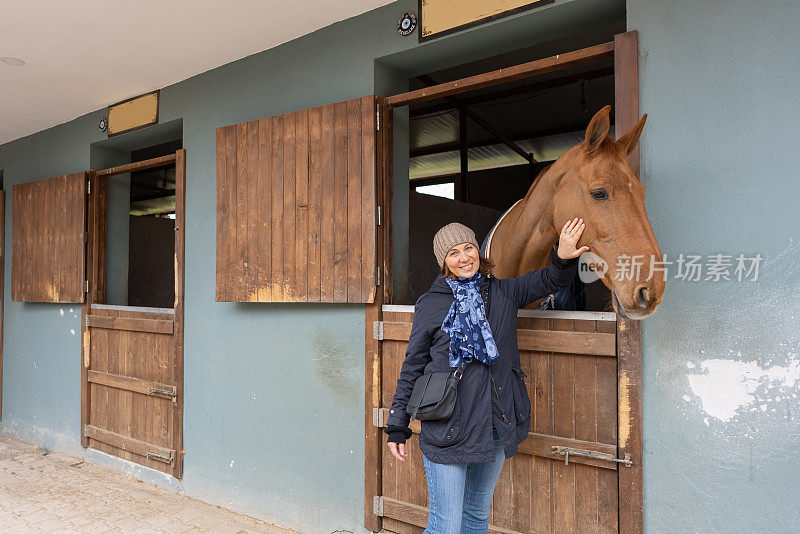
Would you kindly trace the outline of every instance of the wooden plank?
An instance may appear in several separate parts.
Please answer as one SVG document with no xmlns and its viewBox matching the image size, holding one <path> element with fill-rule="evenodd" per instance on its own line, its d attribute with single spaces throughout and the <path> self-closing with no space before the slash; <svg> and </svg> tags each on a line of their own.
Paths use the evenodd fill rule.
<svg viewBox="0 0 800 534">
<path fill-rule="evenodd" d="M 334 213 L 333 217 L 334 229 L 333 255 L 334 261 L 332 273 L 334 282 L 333 302 L 347 302 L 347 258 L 348 254 L 347 241 L 347 167 L 348 161 L 347 138 L 347 102 L 340 102 L 333 105 L 334 109 Z"/>
<path fill-rule="evenodd" d="M 362 239 L 361 280 L 361 300 L 368 303 L 374 301 L 376 292 L 377 223 L 376 218 L 376 203 L 377 199 L 376 168 L 376 99 L 370 96 L 362 98 L 361 103 L 361 230 Z"/>
<path fill-rule="evenodd" d="M 124 317 L 119 317 L 90 314 L 87 317 L 89 327 L 102 328 L 116 330 L 124 330 L 142 332 L 148 332 L 166 334 L 173 334 L 175 321 L 171 319 L 147 319 Z"/>
<path fill-rule="evenodd" d="M 216 174 L 217 178 L 216 189 L 217 198 L 216 213 L 217 218 L 216 241 L 216 262 L 215 301 L 228 301 L 227 291 L 228 287 L 224 274 L 229 272 L 230 244 L 228 228 L 231 216 L 229 210 L 230 204 L 228 196 L 229 184 L 229 178 L 227 174 L 227 162 L 228 152 L 226 147 L 228 127 L 216 128 Z"/>
<path fill-rule="evenodd" d="M 362 234 L 362 194 L 361 190 L 362 182 L 362 124 L 361 99 L 347 101 L 346 106 L 347 114 L 346 119 L 347 135 L 346 210 L 346 256 L 343 260 L 346 264 L 346 284 L 347 302 L 363 301 L 362 292 L 362 267 L 361 262 L 363 257 Z"/>
<path fill-rule="evenodd" d="M 321 253 L 323 209 L 323 176 L 324 170 L 323 153 L 322 108 L 316 108 L 308 110 L 309 146 L 308 160 L 309 170 L 309 193 L 308 216 L 309 233 L 308 246 L 308 301 L 322 301 L 321 288 L 322 283 L 321 272 L 321 266 L 322 258 Z"/>
<path fill-rule="evenodd" d="M 596 392 L 597 388 L 596 369 L 598 357 L 575 358 L 575 437 L 580 440 L 597 443 L 597 409 Z M 598 506 L 598 468 L 581 464 L 575 466 L 576 508 L 576 530 L 580 532 L 597 531 Z M 575 331 L 587 332 L 592 333 L 596 331 L 596 321 L 574 321 Z M 610 453 L 615 456 L 616 451 Z"/>
<path fill-rule="evenodd" d="M 574 355 L 561 352 L 553 353 L 553 392 L 554 436 L 569 438 L 575 438 Z M 566 465 L 562 462 L 553 462 L 553 528 L 555 532 L 566 532 L 574 530 L 576 501 L 575 488 L 575 463 Z M 562 331 L 566 330 L 571 332 L 573 328 L 573 320 L 555 319 L 551 321 L 552 329 Z"/>
<path fill-rule="evenodd" d="M 456 94 L 546 73 L 609 57 L 614 53 L 615 47 L 613 42 L 609 42 L 582 49 L 480 74 L 392 96 L 386 98 L 387 104 L 391 107 L 414 104 Z"/>
<path fill-rule="evenodd" d="M 597 440 L 603 443 L 617 445 L 617 416 L 618 412 L 617 385 L 618 378 L 617 371 L 617 359 L 597 358 L 597 365 Z M 618 510 L 618 473 L 602 470 L 598 474 L 598 532 L 617 532 L 619 523 Z M 597 322 L 597 330 L 606 333 L 616 333 L 617 323 L 603 322 Z"/>
<path fill-rule="evenodd" d="M 87 174 L 82 172 L 43 180 L 13 185 L 12 215 L 12 301 L 71 303 L 84 302 L 85 274 L 85 231 Z"/>
<path fill-rule="evenodd" d="M 379 183 L 380 193 L 377 197 L 382 207 L 381 224 L 382 231 L 379 232 L 377 245 L 382 254 L 381 261 L 377 263 L 381 271 L 380 279 L 383 286 L 384 302 L 393 303 L 393 193 L 393 109 L 387 104 L 386 99 L 381 99 L 380 103 L 381 115 L 381 123 L 379 132 L 380 138 L 380 153 L 379 168 L 381 172 Z"/>
<path fill-rule="evenodd" d="M 239 195 L 244 195 L 244 204 L 241 208 L 242 223 L 239 227 L 239 237 L 242 241 L 241 247 L 244 290 L 246 301 L 257 301 L 258 295 L 260 271 L 263 267 L 256 247 L 251 245 L 259 239 L 258 232 L 258 204 L 253 197 L 254 189 L 257 185 L 259 165 L 259 128 L 258 121 L 252 121 L 243 124 L 243 142 L 238 148 L 243 151 L 237 154 L 238 163 L 242 166 L 239 175 L 245 186 L 238 191 Z"/>
<path fill-rule="evenodd" d="M 148 452 L 160 454 L 166 456 L 172 457 L 174 463 L 175 451 L 171 449 L 162 447 L 113 432 L 99 428 L 93 425 L 87 425 L 87 431 L 88 437 L 124 451 L 128 451 L 138 455 L 146 457 Z"/>
<path fill-rule="evenodd" d="M 178 452 L 175 457 L 172 474 L 177 478 L 182 478 L 183 455 L 183 429 L 184 343 L 184 334 L 185 326 L 184 321 L 185 267 L 185 223 L 186 169 L 186 149 L 181 149 L 176 152 L 175 177 L 175 222 L 176 228 L 174 250 L 175 257 L 174 276 L 175 284 L 173 344 L 172 380 L 176 385 L 176 402 L 173 407 L 171 425 L 172 448 Z"/>
<path fill-rule="evenodd" d="M 283 159 L 283 253 L 283 269 L 282 276 L 284 283 L 284 301 L 295 301 L 300 300 L 296 292 L 296 260 L 295 256 L 296 246 L 296 216 L 295 205 L 296 183 L 296 113 L 284 114 Z"/>
<path fill-rule="evenodd" d="M 259 132 L 258 139 L 258 164 L 257 179 L 254 187 L 255 195 L 254 201 L 257 205 L 256 236 L 255 242 L 256 250 L 255 260 L 258 265 L 257 276 L 257 292 L 258 300 L 262 302 L 272 300 L 272 239 L 271 206 L 272 191 L 271 187 L 272 171 L 272 119 L 260 119 L 258 123 Z"/>
<path fill-rule="evenodd" d="M 527 350 L 584 355 L 616 356 L 616 340 L 613 334 L 538 330 L 518 329 L 518 345 L 521 350 Z"/>
<path fill-rule="evenodd" d="M 235 179 L 236 183 L 235 198 L 236 226 L 230 229 L 234 232 L 235 250 L 232 260 L 232 265 L 235 284 L 234 297 L 237 302 L 245 301 L 249 298 L 248 271 L 249 262 L 248 253 L 249 221 L 247 217 L 247 209 L 250 199 L 250 194 L 248 180 L 247 139 L 248 123 L 236 124 L 235 137 L 235 157 L 237 168 Z"/>
<path fill-rule="evenodd" d="M 283 116 L 272 117 L 272 160 L 271 191 L 271 207 L 270 214 L 272 229 L 271 235 L 272 243 L 272 270 L 271 291 L 273 301 L 285 301 L 285 281 L 283 277 L 283 227 L 284 223 L 283 216 L 283 152 L 284 120 Z"/>
<path fill-rule="evenodd" d="M 641 322 L 618 317 L 617 325 L 618 373 L 618 442 L 620 455 L 630 454 L 634 466 L 619 471 L 619 531 L 624 534 L 643 532 L 643 476 L 642 461 L 643 457 L 642 420 L 642 353 Z M 621 135 L 631 129 L 639 120 L 638 47 L 638 32 L 633 31 L 615 36 L 615 113 L 616 131 Z M 628 163 L 634 174 L 639 175 L 639 152 L 637 147 L 628 158 Z"/>
<path fill-rule="evenodd" d="M 320 266 L 321 292 L 320 301 L 335 302 L 334 265 L 335 261 L 334 234 L 335 223 L 334 216 L 335 190 L 335 171 L 334 148 L 335 141 L 334 122 L 334 106 L 324 106 L 322 110 L 321 123 L 322 131 L 321 160 L 322 182 L 322 209 L 320 239 L 320 253 L 321 257 Z"/>
<path fill-rule="evenodd" d="M 163 156 L 123 165 L 101 170 L 95 172 L 96 176 L 101 177 L 106 177 L 159 167 L 171 165 L 176 161 L 176 154 L 170 154 Z"/>
<path fill-rule="evenodd" d="M 152 389 L 165 390 L 177 394 L 177 386 L 153 381 L 149 380 L 145 380 L 128 376 L 92 370 L 88 370 L 88 382 L 142 394 L 149 395 Z M 171 401 L 175 398 L 167 396 Z"/>
<path fill-rule="evenodd" d="M 531 431 L 545 435 L 553 435 L 552 354 L 548 353 L 530 352 L 524 351 L 520 354 L 530 355 L 527 359 L 530 363 L 530 379 L 532 398 L 531 423 Z M 533 494 L 531 506 L 531 515 L 535 520 L 532 526 L 532 532 L 543 533 L 550 533 L 552 529 L 552 503 L 555 497 L 552 490 L 553 466 L 554 462 L 543 457 L 532 456 L 533 462 L 532 488 Z M 549 327 L 549 319 L 543 318 L 518 318 L 518 327 L 542 329 Z"/>
<path fill-rule="evenodd" d="M 295 185 L 295 236 L 295 256 L 296 266 L 294 292 L 298 301 L 308 301 L 309 241 L 309 187 L 310 183 L 309 168 L 309 137 L 308 110 L 302 110 L 297 113 L 296 122 Z"/>
</svg>

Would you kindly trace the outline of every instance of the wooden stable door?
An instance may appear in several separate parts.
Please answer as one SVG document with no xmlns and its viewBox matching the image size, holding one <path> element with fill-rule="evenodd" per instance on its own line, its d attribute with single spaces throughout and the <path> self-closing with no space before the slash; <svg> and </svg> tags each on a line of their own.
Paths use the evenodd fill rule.
<svg viewBox="0 0 800 534">
<path fill-rule="evenodd" d="M 180 477 L 182 472 L 183 302 L 185 151 L 180 149 L 173 155 L 93 173 L 89 195 L 87 252 L 88 294 L 83 306 L 82 411 L 83 445 Z M 106 201 L 106 182 L 112 176 L 140 169 L 174 164 L 176 169 L 175 256 L 175 300 L 173 308 L 154 308 L 108 305 L 104 304 Z"/>
<path fill-rule="evenodd" d="M 521 363 L 531 402 L 531 430 L 516 455 L 505 462 L 492 502 L 489 531 L 501 533 L 618 532 L 618 471 L 627 468 L 617 461 L 617 375 L 615 314 L 598 312 L 545 312 L 522 310 L 518 319 L 518 339 Z M 400 534 L 421 532 L 427 523 L 427 487 L 418 438 L 420 423 L 415 420 L 411 425 L 414 435 L 407 443 L 408 461 L 398 463 L 385 446 L 382 457 L 382 493 L 374 499 L 375 512 L 383 518 L 383 528 Z M 376 329 L 382 339 L 381 392 L 382 406 L 375 414 L 376 424 L 383 427 L 404 358 L 413 317 L 413 306 L 384 306 L 382 321 Z"/>
</svg>

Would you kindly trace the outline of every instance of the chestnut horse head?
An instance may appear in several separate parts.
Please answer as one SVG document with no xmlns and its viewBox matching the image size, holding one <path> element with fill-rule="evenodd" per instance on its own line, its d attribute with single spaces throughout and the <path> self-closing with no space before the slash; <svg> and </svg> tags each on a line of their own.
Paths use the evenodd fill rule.
<svg viewBox="0 0 800 534">
<path fill-rule="evenodd" d="M 608 137 L 610 105 L 595 114 L 587 128 L 584 141 L 572 148 L 539 175 L 524 198 L 511 209 L 494 231 L 490 256 L 497 264 L 495 272 L 498 277 L 515 276 L 546 265 L 549 260 L 549 253 L 566 221 L 576 217 L 582 217 L 587 226 L 577 246 L 586 245 L 605 262 L 607 269 L 600 279 L 611 291 L 614 310 L 628 318 L 641 319 L 652 314 L 662 299 L 665 287 L 664 274 L 660 271 L 662 256 L 644 207 L 645 188 L 626 162 L 626 158 L 636 147 L 646 119 L 645 114 L 634 128 L 615 141 Z"/>
</svg>

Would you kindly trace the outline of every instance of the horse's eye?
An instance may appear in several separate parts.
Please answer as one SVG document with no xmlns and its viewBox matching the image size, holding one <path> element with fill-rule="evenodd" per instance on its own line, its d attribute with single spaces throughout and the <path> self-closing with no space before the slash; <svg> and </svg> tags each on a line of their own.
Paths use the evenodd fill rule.
<svg viewBox="0 0 800 534">
<path fill-rule="evenodd" d="M 603 189 L 598 189 L 591 191 L 591 195 L 594 200 L 598 201 L 602 201 L 607 199 L 609 195 L 607 191 Z"/>
</svg>

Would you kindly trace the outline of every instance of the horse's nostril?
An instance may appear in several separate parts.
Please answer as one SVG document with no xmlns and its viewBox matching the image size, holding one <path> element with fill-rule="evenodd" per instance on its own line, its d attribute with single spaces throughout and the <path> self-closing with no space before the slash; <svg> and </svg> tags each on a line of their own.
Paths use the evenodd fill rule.
<svg viewBox="0 0 800 534">
<path fill-rule="evenodd" d="M 648 290 L 646 286 L 643 286 L 638 289 L 637 294 L 637 302 L 640 307 L 645 308 L 647 307 L 648 295 Z"/>
</svg>

